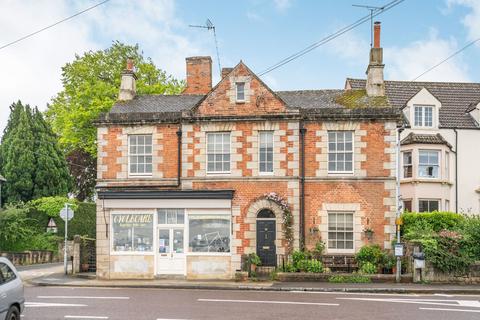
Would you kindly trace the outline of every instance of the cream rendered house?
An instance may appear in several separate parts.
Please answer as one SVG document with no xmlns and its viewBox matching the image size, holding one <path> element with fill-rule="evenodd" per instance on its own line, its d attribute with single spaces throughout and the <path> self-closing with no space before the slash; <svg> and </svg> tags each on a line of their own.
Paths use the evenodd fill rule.
<svg viewBox="0 0 480 320">
<path fill-rule="evenodd" d="M 406 121 L 405 129 L 401 133 L 401 194 L 405 210 L 416 212 L 441 211 L 451 211 L 461 213 L 480 214 L 480 83 L 384 81 L 386 94 L 392 105 L 402 108 Z M 347 79 L 346 86 L 355 89 L 365 85 L 365 80 Z"/>
</svg>

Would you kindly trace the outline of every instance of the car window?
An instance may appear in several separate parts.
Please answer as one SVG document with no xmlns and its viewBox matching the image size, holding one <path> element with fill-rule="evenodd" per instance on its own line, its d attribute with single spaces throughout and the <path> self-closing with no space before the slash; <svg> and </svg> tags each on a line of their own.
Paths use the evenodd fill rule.
<svg viewBox="0 0 480 320">
<path fill-rule="evenodd" d="M 1 284 L 3 279 L 3 283 L 4 283 L 8 282 L 16 278 L 16 276 L 12 269 L 7 265 L 3 263 L 0 263 L 0 278 L 4 278 L 1 280 L 0 281 Z"/>
</svg>

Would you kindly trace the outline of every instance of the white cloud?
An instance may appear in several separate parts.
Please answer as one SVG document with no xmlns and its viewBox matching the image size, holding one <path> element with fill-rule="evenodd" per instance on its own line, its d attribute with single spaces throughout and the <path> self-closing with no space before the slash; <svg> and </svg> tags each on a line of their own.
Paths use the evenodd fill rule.
<svg viewBox="0 0 480 320">
<path fill-rule="evenodd" d="M 281 11 L 288 9 L 292 4 L 293 0 L 274 0 L 274 4 L 277 9 Z"/>
<path fill-rule="evenodd" d="M 447 3 L 449 9 L 456 5 L 467 7 L 472 10 L 462 19 L 463 25 L 467 28 L 469 40 L 474 40 L 480 38 L 480 0 L 448 0 Z M 480 47 L 480 42 L 476 44 Z"/>
<path fill-rule="evenodd" d="M 404 47 L 389 47 L 384 49 L 384 58 L 386 78 L 393 80 L 411 80 L 430 68 L 447 57 L 458 49 L 457 42 L 453 39 L 443 39 L 439 38 L 436 31 L 432 30 L 427 39 L 415 41 Z M 418 79 L 420 81 L 470 81 L 467 66 L 463 61 L 461 55 L 459 55 L 444 63 Z"/>
<path fill-rule="evenodd" d="M 2 75 L 0 101 L 0 136 L 9 116 L 9 105 L 18 99 L 44 110 L 48 102 L 61 88 L 61 68 L 64 64 L 73 60 L 76 54 L 81 54 L 86 51 L 107 48 L 113 40 L 118 40 L 131 44 L 138 43 L 146 56 L 150 56 L 159 67 L 178 78 L 185 78 L 185 57 L 191 55 L 213 55 L 212 51 L 201 48 L 212 48 L 212 35 L 202 30 L 191 30 L 192 40 L 179 34 L 186 31 L 187 23 L 177 20 L 174 0 L 163 0 L 159 1 L 149 0 L 138 1 L 116 0 L 107 3 L 79 16 L 0 51 L 0 62 L 2 66 Z M 66 0 L 36 0 L 20 1 L 8 0 L 0 2 L 0 11 L 2 15 L 0 22 L 0 30 L 4 30 L 0 36 L 0 46 L 24 35 L 53 23 L 92 5 L 92 1 L 71 2 Z"/>
</svg>

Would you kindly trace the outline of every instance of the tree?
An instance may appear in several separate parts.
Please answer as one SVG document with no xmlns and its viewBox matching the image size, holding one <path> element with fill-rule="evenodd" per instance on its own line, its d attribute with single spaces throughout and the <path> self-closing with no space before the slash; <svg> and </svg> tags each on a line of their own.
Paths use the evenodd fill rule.
<svg viewBox="0 0 480 320">
<path fill-rule="evenodd" d="M 1 150 L 2 158 L 2 174 L 7 180 L 2 196 L 4 196 L 7 202 L 29 201 L 33 197 L 35 166 L 35 156 L 34 152 L 35 146 L 35 138 L 32 131 L 32 114 L 29 105 L 25 106 L 19 101 L 10 107 L 11 111 L 11 116 L 6 129 L 5 134 L 2 138 Z"/>
<path fill-rule="evenodd" d="M 52 130 L 41 114 L 37 109 L 33 110 L 27 105 L 25 106 L 19 101 L 12 105 L 9 121 L 3 135 L 0 149 L 1 161 L 1 173 L 7 180 L 3 195 L 8 203 L 23 201 L 24 202 L 44 196 L 61 195 L 66 195 L 70 184 L 70 178 L 65 159 L 58 145 L 57 139 Z"/>
<path fill-rule="evenodd" d="M 68 193 L 71 179 L 65 158 L 58 145 L 57 138 L 48 124 L 44 119 L 42 114 L 36 109 L 33 118 L 33 128 L 35 135 L 35 144 L 36 166 L 34 180 L 33 199 L 37 198 L 55 195 L 65 195 Z"/>
<path fill-rule="evenodd" d="M 132 58 L 135 62 L 137 78 L 137 94 L 179 94 L 183 89 L 184 83 L 169 76 L 163 71 L 157 68 L 150 58 L 145 58 L 137 45 L 133 46 L 114 41 L 111 47 L 105 50 L 85 52 L 82 56 L 76 55 L 75 60 L 62 68 L 62 78 L 63 90 L 55 96 L 46 113 L 47 119 L 51 124 L 55 133 L 59 135 L 61 146 L 68 155 L 72 175 L 75 181 L 75 194 L 80 198 L 93 193 L 92 187 L 95 183 L 96 143 L 96 128 L 93 123 L 98 118 L 100 113 L 109 111 L 117 99 L 120 83 L 121 72 L 125 68 L 127 58 Z M 79 164 L 73 161 L 82 161 Z M 84 171 L 80 166 L 85 166 Z M 72 170 L 74 166 L 77 170 Z"/>
</svg>

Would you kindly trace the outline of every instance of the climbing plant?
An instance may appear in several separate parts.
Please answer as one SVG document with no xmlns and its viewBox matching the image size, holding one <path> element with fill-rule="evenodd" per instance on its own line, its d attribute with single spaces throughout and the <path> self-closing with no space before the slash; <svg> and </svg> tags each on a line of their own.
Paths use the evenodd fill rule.
<svg viewBox="0 0 480 320">
<path fill-rule="evenodd" d="M 271 192 L 264 195 L 264 198 L 273 202 L 277 204 L 282 210 L 282 220 L 283 232 L 287 245 L 287 254 L 290 254 L 293 250 L 294 237 L 293 224 L 294 221 L 290 206 L 286 199 L 275 193 Z"/>
</svg>

